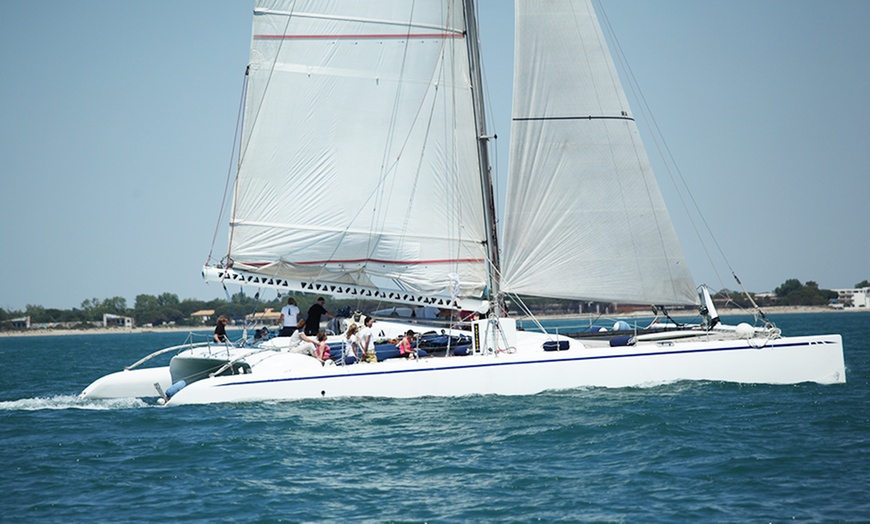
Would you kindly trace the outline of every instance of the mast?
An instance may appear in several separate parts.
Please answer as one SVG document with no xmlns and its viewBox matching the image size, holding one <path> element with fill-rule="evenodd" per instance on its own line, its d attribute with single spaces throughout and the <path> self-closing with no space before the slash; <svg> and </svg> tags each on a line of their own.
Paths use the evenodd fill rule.
<svg viewBox="0 0 870 524">
<path fill-rule="evenodd" d="M 486 132 L 485 110 L 484 106 L 478 30 L 475 11 L 474 0 L 465 0 L 465 16 L 470 74 L 472 86 L 472 97 L 477 127 L 477 141 L 481 187 L 483 199 L 487 250 L 487 275 L 491 312 L 498 316 L 503 314 L 502 300 L 500 288 L 500 263 L 495 205 L 492 177 L 488 155 L 488 142 L 490 138 Z"/>
</svg>

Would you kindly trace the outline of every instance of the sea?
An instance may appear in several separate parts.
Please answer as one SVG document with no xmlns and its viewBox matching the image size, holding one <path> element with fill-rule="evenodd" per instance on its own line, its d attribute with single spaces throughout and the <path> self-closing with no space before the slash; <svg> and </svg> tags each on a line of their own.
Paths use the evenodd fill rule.
<svg viewBox="0 0 870 524">
<path fill-rule="evenodd" d="M 640 388 L 587 388 L 525 396 L 477 396 L 454 398 L 319 400 L 167 407 L 137 400 L 81 401 L 76 396 L 89 383 L 161 347 L 184 342 L 184 333 L 161 333 L 0 337 L 0 522 L 22 522 L 748 522 L 870 522 L 870 312 L 774 315 L 775 323 L 788 334 L 840 333 L 844 336 L 847 384 L 747 385 L 712 382 L 680 382 Z"/>
</svg>

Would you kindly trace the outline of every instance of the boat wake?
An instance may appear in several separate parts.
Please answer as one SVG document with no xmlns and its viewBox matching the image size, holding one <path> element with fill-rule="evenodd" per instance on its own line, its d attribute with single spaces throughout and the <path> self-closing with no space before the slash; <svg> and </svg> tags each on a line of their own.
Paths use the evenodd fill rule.
<svg viewBox="0 0 870 524">
<path fill-rule="evenodd" d="M 78 409 L 85 410 L 113 410 L 152 407 L 153 405 L 136 398 L 106 399 L 94 400 L 82 399 L 74 395 L 59 395 L 51 397 L 42 397 L 5 401 L 0 401 L 0 411 L 25 411 L 48 410 Z"/>
</svg>

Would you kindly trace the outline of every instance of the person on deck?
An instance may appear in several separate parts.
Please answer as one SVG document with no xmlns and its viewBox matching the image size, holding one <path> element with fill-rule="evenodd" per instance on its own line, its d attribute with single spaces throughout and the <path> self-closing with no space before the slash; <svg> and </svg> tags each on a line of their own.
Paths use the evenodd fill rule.
<svg viewBox="0 0 870 524">
<path fill-rule="evenodd" d="M 370 317 L 366 317 L 364 323 L 364 327 L 361 331 L 360 329 L 359 340 L 360 347 L 364 354 L 366 361 L 370 363 L 376 363 L 377 359 L 374 341 L 374 333 L 372 327 L 374 319 Z"/>
<path fill-rule="evenodd" d="M 287 348 L 288 352 L 308 355 L 312 355 L 314 354 L 317 341 L 310 338 L 303 333 L 302 329 L 305 323 L 304 319 L 298 321 L 297 328 L 290 337 L 289 344 Z"/>
<path fill-rule="evenodd" d="M 325 315 L 330 318 L 337 318 L 324 308 L 325 298 L 319 297 L 315 303 L 309 309 L 307 313 L 308 317 L 305 326 L 305 335 L 313 336 L 320 331 L 320 324 L 322 315 Z"/>
<path fill-rule="evenodd" d="M 416 351 L 413 345 L 415 333 L 413 330 L 408 330 L 403 338 L 398 345 L 399 349 L 400 356 L 407 358 L 412 358 L 416 356 Z"/>
<path fill-rule="evenodd" d="M 317 341 L 317 346 L 315 351 L 315 355 L 325 366 L 327 362 L 332 363 L 330 356 L 330 348 L 327 342 L 327 336 L 325 331 L 319 331 L 316 337 Z"/>
<path fill-rule="evenodd" d="M 356 324 L 351 324 L 348 329 L 345 335 L 343 358 L 346 358 L 352 355 L 358 362 L 361 358 L 361 353 L 359 350 L 359 340 L 357 335 L 358 327 Z"/>
<path fill-rule="evenodd" d="M 213 337 L 215 343 L 224 343 L 228 341 L 226 333 L 226 326 L 228 322 L 226 316 L 222 315 L 217 319 Z"/>
<path fill-rule="evenodd" d="M 282 328 L 278 336 L 283 337 L 289 337 L 296 331 L 299 320 L 300 310 L 293 297 L 289 297 L 286 305 L 282 309 L 279 321 L 282 325 Z"/>
</svg>

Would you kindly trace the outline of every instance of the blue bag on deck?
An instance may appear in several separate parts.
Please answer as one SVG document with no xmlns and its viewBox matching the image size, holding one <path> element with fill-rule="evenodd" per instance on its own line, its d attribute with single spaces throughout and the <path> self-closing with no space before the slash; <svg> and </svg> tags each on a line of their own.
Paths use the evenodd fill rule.
<svg viewBox="0 0 870 524">
<path fill-rule="evenodd" d="M 548 341 L 544 342 L 543 347 L 544 351 L 559 351 L 568 350 L 570 347 L 570 340 L 559 340 L 557 341 Z"/>
</svg>

